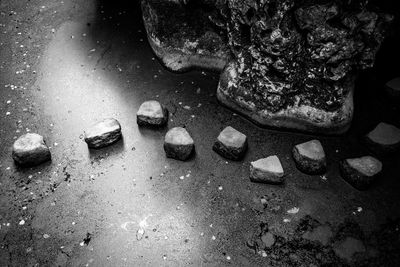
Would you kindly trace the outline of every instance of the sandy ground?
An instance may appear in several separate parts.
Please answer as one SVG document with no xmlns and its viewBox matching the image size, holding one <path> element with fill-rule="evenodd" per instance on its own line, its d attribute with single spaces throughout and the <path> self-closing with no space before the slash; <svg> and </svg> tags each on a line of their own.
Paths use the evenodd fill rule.
<svg viewBox="0 0 400 267">
<path fill-rule="evenodd" d="M 288 240 L 298 240 L 304 217 L 329 225 L 336 234 L 326 247 L 317 246 L 311 257 L 330 251 L 343 236 L 342 226 L 356 225 L 358 238 L 371 247 L 390 221 L 397 220 L 387 238 L 395 238 L 384 249 L 392 260 L 391 248 L 398 249 L 398 231 L 400 178 L 399 173 L 400 160 L 398 155 L 383 159 L 384 169 L 381 177 L 371 189 L 363 192 L 357 191 L 339 177 L 338 160 L 368 154 L 361 137 L 382 120 L 399 125 L 400 118 L 399 105 L 385 99 L 380 81 L 372 71 L 363 75 L 357 89 L 356 117 L 350 133 L 339 137 L 319 137 L 329 158 L 328 171 L 325 176 L 308 176 L 298 171 L 291 157 L 291 149 L 295 144 L 315 138 L 315 136 L 261 129 L 219 105 L 215 97 L 218 74 L 198 71 L 181 74 L 170 73 L 155 59 L 147 42 L 137 4 L 122 4 L 117 1 L 74 0 L 0 1 L 0 163 L 0 266 L 257 266 L 262 265 L 291 266 L 311 266 L 309 261 L 302 259 L 304 249 L 291 244 L 287 251 L 282 251 Z M 162 139 L 167 129 L 151 130 L 138 128 L 135 115 L 140 103 L 154 98 L 165 104 L 171 114 L 168 127 L 186 126 L 195 141 L 197 155 L 187 163 L 165 158 Z M 15 166 L 11 157 L 11 147 L 14 139 L 27 132 L 36 132 L 43 135 L 52 152 L 52 162 L 28 169 Z M 105 149 L 89 151 L 82 138 L 83 131 L 93 123 L 107 117 L 117 118 L 122 126 L 123 140 Z M 212 151 L 212 145 L 219 132 L 229 124 L 249 137 L 249 151 L 242 162 L 227 161 Z M 274 154 L 280 156 L 286 175 L 286 183 L 281 186 L 250 183 L 248 162 Z M 278 241 L 279 247 L 262 255 L 245 243 L 266 224 Z M 332 263 L 339 265 L 352 264 L 332 256 Z M 367 259 L 376 256 L 368 249 Z M 298 212 L 288 213 L 292 208 L 298 208 Z"/>
</svg>

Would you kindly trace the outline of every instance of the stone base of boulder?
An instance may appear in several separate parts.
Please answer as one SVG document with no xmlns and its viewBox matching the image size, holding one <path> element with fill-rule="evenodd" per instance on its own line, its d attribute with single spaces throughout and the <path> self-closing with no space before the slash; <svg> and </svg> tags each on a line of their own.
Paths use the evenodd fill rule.
<svg viewBox="0 0 400 267">
<path fill-rule="evenodd" d="M 360 158 L 347 159 L 340 162 L 340 173 L 343 179 L 355 188 L 359 190 L 364 190 L 368 189 L 375 180 L 380 173 L 382 169 L 382 163 L 374 157 L 369 156 L 365 156 Z"/>
<path fill-rule="evenodd" d="M 46 145 L 42 136 L 38 134 L 34 133 L 28 133 L 23 135 L 16 140 L 13 145 L 12 152 L 12 156 L 17 165 L 24 166 L 33 166 L 38 165 L 44 162 L 51 160 L 51 154 L 49 149 L 47 145 Z"/>
<path fill-rule="evenodd" d="M 175 1 L 166 1 L 142 0 L 142 7 L 143 19 L 146 30 L 149 43 L 157 57 L 161 60 L 164 66 L 168 69 L 175 72 L 184 72 L 193 69 L 205 69 L 218 71 L 222 71 L 224 67 L 229 60 L 229 49 L 219 33 L 214 30 L 211 26 L 206 13 L 203 14 L 201 10 L 187 10 L 180 4 Z M 192 14 L 190 12 L 197 12 Z"/>
<path fill-rule="evenodd" d="M 348 94 L 342 105 L 338 110 L 329 112 L 312 106 L 296 104 L 274 113 L 264 109 L 258 109 L 254 103 L 239 97 L 235 97 L 234 88 L 237 83 L 237 65 L 234 63 L 229 63 L 226 67 L 221 75 L 217 91 L 217 98 L 222 104 L 235 111 L 241 114 L 260 126 L 281 129 L 285 129 L 324 134 L 341 134 L 347 131 L 350 127 L 353 115 L 353 88 L 350 89 Z"/>
<path fill-rule="evenodd" d="M 119 123 L 116 119 L 110 118 L 109 119 L 105 119 L 97 123 L 85 131 L 85 135 L 84 139 L 87 144 L 89 148 L 96 148 L 94 149 L 100 148 L 111 145 L 116 142 L 122 137 L 121 128 Z"/>
</svg>

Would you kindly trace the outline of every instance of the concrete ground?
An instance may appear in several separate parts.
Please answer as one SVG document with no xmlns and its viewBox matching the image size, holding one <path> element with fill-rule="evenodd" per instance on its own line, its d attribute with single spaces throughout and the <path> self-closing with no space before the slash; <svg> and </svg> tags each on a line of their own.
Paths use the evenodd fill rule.
<svg viewBox="0 0 400 267">
<path fill-rule="evenodd" d="M 317 266 L 322 264 L 395 266 L 399 259 L 399 172 L 400 160 L 398 155 L 382 159 L 384 166 L 382 175 L 370 190 L 361 192 L 354 189 L 338 175 L 338 161 L 343 158 L 370 154 L 362 142 L 362 136 L 382 120 L 400 126 L 399 105 L 384 96 L 382 82 L 374 70 L 362 75 L 357 87 L 354 125 L 347 135 L 336 137 L 319 136 L 329 160 L 327 173 L 323 176 L 308 176 L 297 170 L 291 157 L 291 148 L 296 144 L 316 137 L 310 135 L 261 129 L 218 104 L 215 97 L 218 74 L 196 71 L 183 74 L 170 73 L 159 64 L 148 45 L 141 20 L 139 5 L 116 1 L 86 0 L 56 0 L 21 1 L 2 0 L 0 4 L 0 168 L 0 266 L 261 266 Z M 171 114 L 168 127 L 186 126 L 196 143 L 196 156 L 187 163 L 165 158 L 162 139 L 167 129 L 158 130 L 138 129 L 135 113 L 142 101 L 156 99 L 165 104 Z M 43 135 L 52 152 L 52 162 L 32 168 L 20 168 L 14 165 L 11 156 L 11 147 L 14 139 L 27 132 L 36 132 Z M 108 117 L 118 118 L 122 126 L 123 140 L 105 149 L 89 151 L 82 138 L 83 130 L 95 122 Z M 212 151 L 212 145 L 220 130 L 229 124 L 249 137 L 249 151 L 242 162 L 227 161 Z M 286 175 L 286 183 L 280 186 L 251 183 L 249 179 L 249 162 L 273 154 L 280 156 Z M 350 235 L 365 245 L 358 257 L 340 257 L 340 242 Z M 332 233 L 326 245 L 304 239 L 302 234 L 319 224 L 328 226 Z M 276 243 L 261 250 L 257 239 L 265 231 L 273 234 Z M 354 249 L 344 246 L 346 251 Z"/>
</svg>

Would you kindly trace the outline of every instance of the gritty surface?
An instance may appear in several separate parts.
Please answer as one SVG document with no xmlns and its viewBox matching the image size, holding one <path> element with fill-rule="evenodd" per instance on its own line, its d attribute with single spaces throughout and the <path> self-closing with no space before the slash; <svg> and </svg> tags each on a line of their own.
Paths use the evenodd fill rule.
<svg viewBox="0 0 400 267">
<path fill-rule="evenodd" d="M 291 147 L 315 137 L 261 129 L 219 105 L 214 97 L 219 75 L 199 71 L 176 75 L 168 72 L 156 61 L 147 43 L 137 4 L 132 7 L 117 1 L 72 0 L 0 1 L 0 146 L 0 266 L 185 266 L 274 266 L 319 265 L 323 259 L 344 265 L 333 253 L 333 245 L 351 237 L 361 240 L 366 247 L 377 246 L 376 261 L 381 261 L 375 266 L 395 266 L 398 261 L 399 198 L 400 184 L 398 177 L 399 157 L 395 156 L 383 160 L 384 168 L 378 182 L 369 191 L 357 191 L 340 178 L 338 168 L 339 159 L 365 155 L 368 151 L 359 140 L 379 122 L 384 120 L 399 127 L 399 105 L 386 103 L 382 95 L 376 92 L 384 83 L 378 82 L 373 75 L 366 75 L 358 81 L 364 99 L 357 104 L 354 126 L 344 137 L 319 137 L 329 160 L 327 173 L 323 176 L 310 176 L 300 173 L 291 159 Z M 138 129 L 135 116 L 140 104 L 149 99 L 160 100 L 171 112 L 169 127 L 186 126 L 196 143 L 196 155 L 186 163 L 166 158 L 163 149 L 164 136 L 167 130 Z M 52 161 L 33 168 L 19 168 L 12 163 L 11 150 L 14 139 L 27 132 L 41 132 L 52 152 Z M 109 147 L 90 153 L 81 136 L 86 127 L 105 117 L 114 117 L 121 123 L 123 139 Z M 248 136 L 249 150 L 243 161 L 228 162 L 212 151 L 212 145 L 221 130 L 230 125 Z M 251 183 L 249 179 L 249 162 L 272 154 L 278 155 L 287 174 L 285 184 L 281 186 Z M 297 238 L 319 224 L 330 224 L 335 235 L 325 249 Z M 271 247 L 249 247 L 245 243 L 260 231 L 260 224 L 273 234 L 275 241 Z M 314 219 L 302 220 L 306 216 Z"/>
</svg>

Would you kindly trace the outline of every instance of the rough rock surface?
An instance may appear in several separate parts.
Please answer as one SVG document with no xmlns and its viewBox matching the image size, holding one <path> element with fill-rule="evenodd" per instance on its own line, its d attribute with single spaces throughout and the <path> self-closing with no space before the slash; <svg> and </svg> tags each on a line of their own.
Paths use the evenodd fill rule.
<svg viewBox="0 0 400 267">
<path fill-rule="evenodd" d="M 400 129 L 393 125 L 381 122 L 376 126 L 374 130 L 367 134 L 366 139 L 367 143 L 372 150 L 378 153 L 388 153 L 397 151 L 400 147 Z"/>
<path fill-rule="evenodd" d="M 348 237 L 341 241 L 336 244 L 335 243 L 334 250 L 335 254 L 339 257 L 349 262 L 353 261 L 353 256 L 357 253 L 362 253 L 366 251 L 366 249 L 363 243 L 359 240 L 351 237 Z"/>
<path fill-rule="evenodd" d="M 310 174 L 320 174 L 326 172 L 326 159 L 324 150 L 319 140 L 312 140 L 298 145 L 297 145 L 292 149 L 292 154 L 296 164 L 297 168 L 303 172 Z"/>
<path fill-rule="evenodd" d="M 142 7 L 144 24 L 146 29 L 149 42 L 154 52 L 161 60 L 166 67 L 172 71 L 181 72 L 194 68 L 201 68 L 221 71 L 229 60 L 230 54 L 226 38 L 227 37 L 225 23 L 220 19 L 223 15 L 219 12 L 218 1 L 181 1 L 167 0 L 163 1 L 155 0 L 142 0 Z"/>
<path fill-rule="evenodd" d="M 12 150 L 12 157 L 16 163 L 22 166 L 33 166 L 42 163 L 51 159 L 50 151 L 47 145 L 46 145 L 42 136 L 38 134 L 34 133 L 28 133 L 21 136 L 14 142 Z"/>
<path fill-rule="evenodd" d="M 359 190 L 365 190 L 370 186 L 382 169 L 382 163 L 377 159 L 373 157 L 369 156 L 364 156 L 364 157 L 348 159 L 344 160 L 340 163 L 340 171 L 342 178 L 354 187 Z"/>
<path fill-rule="evenodd" d="M 179 160 L 185 161 L 191 156 L 194 151 L 194 142 L 187 130 L 181 127 L 174 127 L 168 131 L 165 137 L 164 145 L 164 149 L 167 157 Z"/>
<path fill-rule="evenodd" d="M 386 83 L 386 90 L 389 95 L 396 98 L 400 98 L 400 77 L 396 77 L 398 78 L 395 78 Z"/>
<path fill-rule="evenodd" d="M 154 127 L 162 126 L 166 124 L 168 120 L 168 110 L 164 107 L 157 101 L 154 100 L 150 100 L 145 102 L 141 104 L 137 113 L 137 124 L 140 126 L 156 126 Z"/>
<path fill-rule="evenodd" d="M 264 126 L 297 129 L 304 131 L 327 133 L 343 133 L 349 128 L 353 113 L 353 91 L 355 78 L 359 71 L 373 66 L 376 54 L 383 40 L 386 29 L 393 17 L 378 12 L 363 0 L 341 1 L 330 0 L 324 1 L 266 0 L 262 1 L 250 0 L 196 0 L 174 1 L 142 0 L 143 15 L 149 41 L 153 49 L 167 67 L 172 70 L 184 70 L 192 66 L 219 69 L 226 65 L 219 82 L 217 96 L 222 103 L 248 117 L 255 122 Z M 228 55 L 228 46 L 233 59 L 226 66 Z"/>
<path fill-rule="evenodd" d="M 87 144 L 89 148 L 101 148 L 112 144 L 119 140 L 122 136 L 120 123 L 116 119 L 110 118 L 101 121 L 95 124 L 91 127 L 85 131 L 85 135 L 84 139 Z"/>
<path fill-rule="evenodd" d="M 213 146 L 213 150 L 222 156 L 228 159 L 235 160 L 239 160 L 243 158 L 248 147 L 247 138 L 244 134 L 238 131 L 232 127 L 228 126 L 218 136 L 216 141 Z"/>
<path fill-rule="evenodd" d="M 310 231 L 305 232 L 302 236 L 304 239 L 321 243 L 324 246 L 328 245 L 329 241 L 332 239 L 333 235 L 332 228 L 327 225 L 321 225 Z"/>
<path fill-rule="evenodd" d="M 229 25 L 230 43 L 234 45 L 235 60 L 227 66 L 221 77 L 218 89 L 218 98 L 224 104 L 240 112 L 259 124 L 274 127 L 292 128 L 307 131 L 327 133 L 341 133 L 347 130 L 351 122 L 353 110 L 353 91 L 355 75 L 358 71 L 372 66 L 377 52 L 383 39 L 384 30 L 391 17 L 370 11 L 368 6 L 360 6 L 358 1 L 296 1 L 292 0 L 274 1 L 228 0 L 231 15 Z"/>
<path fill-rule="evenodd" d="M 278 157 L 274 155 L 275 156 L 270 156 L 266 158 L 263 158 L 253 162 L 251 162 L 250 167 L 250 180 L 254 182 L 277 184 L 284 182 L 284 172 L 280 161 Z"/>
</svg>

